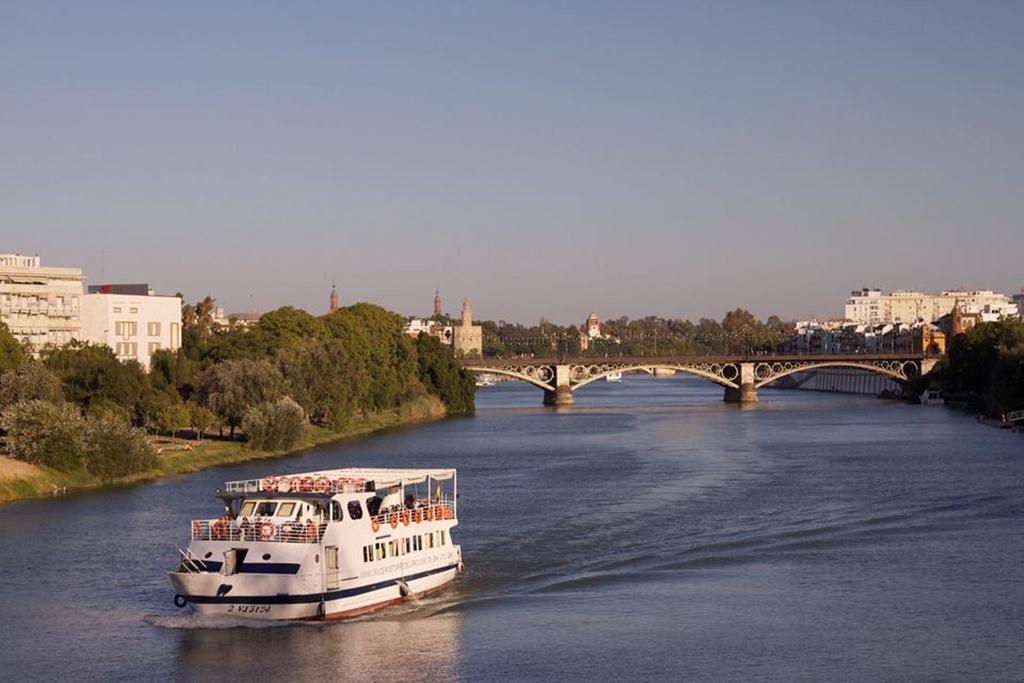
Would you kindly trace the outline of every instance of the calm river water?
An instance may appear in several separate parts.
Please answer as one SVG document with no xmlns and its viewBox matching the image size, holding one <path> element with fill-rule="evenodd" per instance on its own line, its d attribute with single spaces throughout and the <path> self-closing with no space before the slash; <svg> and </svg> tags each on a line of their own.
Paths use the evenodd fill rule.
<svg viewBox="0 0 1024 683">
<path fill-rule="evenodd" d="M 3 641 L 0 645 L 0 677 L 5 679 L 172 680 L 348 680 L 368 682 L 421 680 L 882 679 L 1021 680 L 1024 669 L 1024 436 L 980 426 L 967 416 L 940 408 L 900 405 L 865 398 L 808 392 L 762 391 L 762 403 L 748 410 L 721 403 L 721 390 L 695 379 L 627 376 L 622 384 L 596 383 L 580 391 L 577 405 L 566 413 L 540 407 L 540 391 L 512 383 L 479 391 L 477 416 L 392 432 L 275 461 L 216 469 L 146 485 L 0 508 Z M 205 623 L 174 607 L 167 576 L 188 536 L 188 520 L 218 514 L 212 491 L 224 480 L 329 467 L 418 465 L 459 467 L 461 525 L 453 535 L 463 546 L 468 573 L 438 597 L 354 621 L 330 624 L 242 626 Z"/>
</svg>

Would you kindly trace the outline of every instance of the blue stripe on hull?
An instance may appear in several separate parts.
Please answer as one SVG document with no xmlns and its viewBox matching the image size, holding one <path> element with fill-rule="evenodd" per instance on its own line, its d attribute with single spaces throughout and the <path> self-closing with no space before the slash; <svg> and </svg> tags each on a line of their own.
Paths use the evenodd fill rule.
<svg viewBox="0 0 1024 683">
<path fill-rule="evenodd" d="M 284 594 L 260 596 L 199 596 L 185 595 L 185 599 L 191 603 L 200 604 L 291 604 L 314 603 L 352 597 L 396 585 L 398 580 L 407 581 L 412 581 L 439 573 L 455 569 L 458 565 L 453 564 L 411 575 L 354 588 L 331 591 L 323 594 L 319 593 L 299 595 L 290 595 Z"/>
<path fill-rule="evenodd" d="M 242 563 L 238 569 L 238 573 L 281 574 L 298 574 L 301 565 L 297 563 L 274 563 L 266 562 L 264 563 Z M 223 562 L 207 561 L 202 562 L 208 572 L 219 572 L 223 566 Z"/>
</svg>

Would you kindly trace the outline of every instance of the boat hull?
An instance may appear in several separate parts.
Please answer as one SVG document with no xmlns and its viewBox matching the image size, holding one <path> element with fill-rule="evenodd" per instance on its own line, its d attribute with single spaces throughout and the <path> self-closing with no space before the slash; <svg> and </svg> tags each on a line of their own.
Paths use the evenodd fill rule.
<svg viewBox="0 0 1024 683">
<path fill-rule="evenodd" d="M 334 620 L 354 617 L 408 601 L 442 590 L 458 576 L 460 564 L 451 564 L 401 579 L 390 579 L 362 586 L 332 590 L 324 593 L 278 594 L 248 594 L 241 585 L 223 595 L 223 575 L 208 573 L 194 574 L 174 572 L 170 576 L 176 591 L 196 613 L 206 616 L 269 620 Z"/>
</svg>

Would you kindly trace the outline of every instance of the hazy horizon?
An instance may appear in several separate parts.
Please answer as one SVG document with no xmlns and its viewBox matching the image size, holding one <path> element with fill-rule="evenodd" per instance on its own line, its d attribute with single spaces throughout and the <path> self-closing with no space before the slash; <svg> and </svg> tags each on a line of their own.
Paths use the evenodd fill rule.
<svg viewBox="0 0 1024 683">
<path fill-rule="evenodd" d="M 468 296 L 478 319 L 579 323 L 592 311 L 603 317 L 717 318 L 737 307 L 786 319 L 839 316 L 849 291 L 865 286 L 932 291 L 962 287 L 1015 293 L 1024 283 L 1023 211 L 1024 5 L 1013 3 L 644 3 L 566 3 L 259 6 L 258 5 L 6 4 L 0 12 L 0 131 L 0 253 L 40 254 L 45 265 L 82 267 L 91 282 L 147 282 L 161 293 L 183 292 L 189 301 L 211 294 L 230 312 L 290 305 L 325 313 L 333 279 L 345 304 L 367 300 L 408 315 L 429 314 L 436 285 L 453 316 Z"/>
</svg>

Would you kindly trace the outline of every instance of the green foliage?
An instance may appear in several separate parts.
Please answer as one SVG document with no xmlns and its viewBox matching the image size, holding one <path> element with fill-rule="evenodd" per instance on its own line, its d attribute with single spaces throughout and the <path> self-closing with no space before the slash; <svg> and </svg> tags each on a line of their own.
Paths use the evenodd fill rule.
<svg viewBox="0 0 1024 683">
<path fill-rule="evenodd" d="M 86 408 L 97 400 L 107 400 L 133 411 L 141 407 L 144 394 L 149 386 L 147 377 L 141 366 L 136 361 L 120 362 L 109 347 L 75 342 L 66 346 L 44 352 L 44 363 L 62 379 L 66 399 Z"/>
<path fill-rule="evenodd" d="M 151 469 L 157 465 L 157 458 L 143 431 L 133 427 L 124 419 L 113 413 L 107 412 L 85 420 L 83 457 L 86 469 L 92 474 L 104 480 L 110 480 Z"/>
<path fill-rule="evenodd" d="M 84 438 L 84 421 L 77 406 L 63 401 L 53 402 L 38 399 L 21 401 L 5 408 L 0 415 L 0 426 L 6 433 L 6 447 L 15 458 L 34 464 L 51 467 L 63 471 L 74 471 L 82 468 L 85 449 Z"/>
<path fill-rule="evenodd" d="M 240 359 L 226 361 L 212 366 L 205 371 L 199 379 L 197 396 L 199 404 L 211 410 L 226 426 L 230 427 L 232 437 L 236 427 L 240 425 L 247 409 L 279 398 L 282 394 L 284 382 L 279 371 L 266 360 L 256 360 Z"/>
<path fill-rule="evenodd" d="M 686 320 L 661 318 L 653 316 L 635 320 L 624 317 L 604 321 L 601 326 L 602 338 L 588 339 L 587 349 L 581 349 L 580 335 L 586 331 L 574 325 L 559 326 L 542 319 L 538 325 L 528 326 L 504 322 L 483 321 L 479 323 L 483 329 L 484 355 L 501 357 L 520 356 L 548 357 L 557 356 L 609 357 L 616 356 L 665 356 L 756 353 L 774 350 L 783 344 L 792 331 L 792 325 L 772 316 L 764 322 L 757 320 L 750 312 L 739 308 L 727 313 L 721 322 L 703 317 L 696 323 Z"/>
<path fill-rule="evenodd" d="M 280 450 L 289 448 L 299 441 L 305 431 L 306 423 L 306 416 L 301 406 L 289 397 L 285 397 L 273 402 L 268 402 L 247 409 L 242 423 L 242 427 L 248 438 L 249 443 L 253 448 L 261 450 Z"/>
<path fill-rule="evenodd" d="M 153 388 L 159 391 L 169 390 L 176 390 L 186 401 L 194 391 L 194 384 L 198 371 L 199 363 L 188 356 L 184 348 L 174 351 L 160 349 L 151 354 L 149 379 Z"/>
<path fill-rule="evenodd" d="M 190 426 L 191 416 L 189 407 L 182 403 L 178 402 L 176 403 L 169 403 L 161 408 L 158 412 L 157 417 L 160 429 L 174 436 L 180 431 Z"/>
<path fill-rule="evenodd" d="M 2 322 L 0 322 L 0 373 L 2 373 L 19 367 L 25 359 L 26 355 L 22 346 L 14 336 L 10 332 L 8 327 Z"/>
<path fill-rule="evenodd" d="M 419 367 L 419 378 L 428 391 L 441 399 L 446 405 L 450 414 L 472 414 L 475 408 L 475 379 L 471 373 L 462 369 L 453 356 L 450 350 L 433 337 L 421 333 L 415 341 Z"/>
<path fill-rule="evenodd" d="M 947 394 L 963 393 L 981 400 L 990 414 L 997 415 L 1013 410 L 1024 408 L 1024 369 L 1021 364 L 1024 357 L 1024 324 L 1021 320 L 1008 318 L 997 322 L 977 324 L 966 332 L 951 339 L 947 351 L 947 362 L 935 368 L 932 374 L 940 380 Z"/>
<path fill-rule="evenodd" d="M 62 400 L 63 396 L 63 389 L 60 379 L 40 362 L 30 359 L 17 368 L 9 370 L 0 375 L 0 409 L 21 401 L 34 400 L 42 400 L 54 402 Z"/>
<path fill-rule="evenodd" d="M 375 305 L 362 303 L 342 309 L 322 319 L 329 334 L 343 341 L 352 363 L 356 405 L 367 412 L 389 409 L 397 406 L 414 392 L 418 369 L 413 340 L 402 332 L 403 318 Z"/>
<path fill-rule="evenodd" d="M 188 405 L 190 417 L 190 425 L 195 432 L 197 440 L 202 440 L 206 432 L 218 424 L 218 418 L 214 413 L 206 408 L 195 403 L 191 403 Z"/>
<path fill-rule="evenodd" d="M 287 385 L 288 393 L 301 405 L 312 421 L 338 429 L 344 426 L 352 415 L 356 402 L 357 390 L 353 365 L 343 342 L 337 338 L 325 339 L 308 339 L 294 346 L 280 350 L 277 357 L 279 367 Z"/>
</svg>

